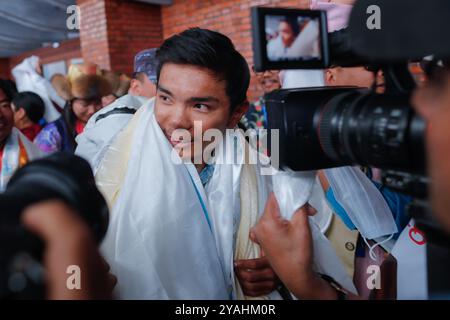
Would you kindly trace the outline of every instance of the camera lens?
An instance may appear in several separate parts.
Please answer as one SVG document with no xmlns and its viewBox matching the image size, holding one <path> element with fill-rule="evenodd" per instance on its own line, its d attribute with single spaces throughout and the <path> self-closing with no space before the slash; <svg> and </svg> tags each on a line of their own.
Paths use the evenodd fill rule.
<svg viewBox="0 0 450 320">
<path fill-rule="evenodd" d="M 355 163 L 384 169 L 399 170 L 414 173 L 424 173 L 425 163 L 425 150 L 423 137 L 425 128 L 425 122 L 413 110 L 409 105 L 409 97 L 405 95 L 380 95 L 354 91 L 335 96 L 325 104 L 322 111 L 318 130 L 319 140 L 324 151 L 327 155 L 338 163 Z"/>
<path fill-rule="evenodd" d="M 361 89 L 349 87 L 311 88 L 275 91 L 266 96 L 268 130 L 279 129 L 279 141 L 269 140 L 269 154 L 274 158 L 271 149 L 274 143 L 278 143 L 279 168 L 289 168 L 295 171 L 321 169 L 355 164 L 420 174 L 425 172 L 425 146 L 424 142 L 425 124 L 424 120 L 416 114 L 409 104 L 409 96 L 404 94 L 376 94 L 367 89 Z"/>
</svg>

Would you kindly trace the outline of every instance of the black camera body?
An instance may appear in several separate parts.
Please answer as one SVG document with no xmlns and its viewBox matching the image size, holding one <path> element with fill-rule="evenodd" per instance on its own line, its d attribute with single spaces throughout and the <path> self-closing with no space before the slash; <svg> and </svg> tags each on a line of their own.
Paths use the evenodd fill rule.
<svg viewBox="0 0 450 320">
<path fill-rule="evenodd" d="M 6 190 L 0 197 L 0 253 L 0 299 L 39 299 L 45 297 L 44 269 L 41 263 L 44 249 L 44 244 L 36 235 L 25 229 L 21 222 L 21 216 L 24 209 L 33 204 L 48 200 L 61 200 L 76 211 L 91 229 L 96 240 L 99 244 L 107 232 L 109 217 L 108 207 L 105 200 L 96 186 L 93 174 L 89 164 L 83 158 L 65 153 L 58 153 L 45 158 L 34 161 L 16 171 L 8 183 Z"/>
</svg>

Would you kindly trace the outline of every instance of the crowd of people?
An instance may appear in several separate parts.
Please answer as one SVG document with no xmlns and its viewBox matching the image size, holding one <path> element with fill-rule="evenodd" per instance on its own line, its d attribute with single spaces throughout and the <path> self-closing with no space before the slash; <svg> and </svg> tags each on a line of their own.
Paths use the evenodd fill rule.
<svg viewBox="0 0 450 320">
<path fill-rule="evenodd" d="M 278 172 L 270 176 L 261 174 L 261 163 L 249 163 L 246 159 L 261 150 L 260 146 L 252 146 L 238 130 L 233 137 L 225 136 L 224 145 L 230 138 L 240 161 L 229 163 L 230 148 L 217 148 L 213 141 L 203 137 L 213 130 L 223 133 L 230 129 L 267 129 L 266 103 L 263 95 L 250 104 L 247 97 L 252 72 L 244 58 L 235 48 L 231 40 L 221 33 L 201 28 L 191 28 L 165 40 L 159 48 L 150 48 L 136 54 L 133 74 L 128 77 L 87 62 L 69 67 L 67 75 L 54 74 L 49 82 L 43 76 L 38 57 L 27 58 L 12 71 L 15 81 L 0 79 L 0 191 L 4 190 L 15 171 L 30 162 L 56 152 L 76 154 L 87 160 L 92 168 L 97 185 L 107 201 L 110 211 L 108 233 L 98 249 L 91 231 L 66 203 L 55 201 L 40 203 L 26 209 L 22 216 L 23 225 L 43 239 L 46 245 L 47 297 L 57 299 L 392 299 L 397 286 L 411 286 L 409 298 L 428 299 L 418 281 L 426 277 L 425 252 L 418 253 L 417 262 L 408 262 L 394 252 L 407 245 L 402 236 L 413 222 L 405 210 L 413 198 L 384 187 L 380 182 L 379 170 L 372 168 L 346 167 L 294 175 Z M 450 230 L 448 210 L 449 172 L 447 166 L 450 156 L 446 137 L 450 98 L 450 69 L 442 67 L 437 78 L 431 77 L 414 93 L 413 106 L 432 126 L 427 135 L 430 174 L 433 181 L 431 199 L 440 220 Z M 326 70 L 253 72 L 263 94 L 283 88 L 317 86 L 354 86 L 384 91 L 383 73 L 363 66 L 348 68 L 333 66 Z M 66 268 L 75 262 L 83 271 L 82 290 L 70 290 L 66 285 Z M 393 259 L 401 266 L 411 264 L 418 274 L 406 283 L 395 280 L 397 270 L 388 267 Z M 329 22 L 336 30 L 345 27 L 348 4 L 327 5 L 341 23 Z M 212 157 L 197 160 L 199 143 L 202 150 L 213 149 Z M 375 266 L 382 272 L 368 273 L 368 266 Z M 289 22 L 280 22 L 285 28 L 289 27 Z M 178 135 L 181 129 L 187 136 Z"/>
</svg>

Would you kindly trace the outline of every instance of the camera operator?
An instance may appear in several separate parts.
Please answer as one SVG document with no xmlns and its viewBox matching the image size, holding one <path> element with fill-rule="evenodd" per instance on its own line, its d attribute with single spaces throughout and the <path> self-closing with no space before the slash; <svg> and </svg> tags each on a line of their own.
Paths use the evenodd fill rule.
<svg viewBox="0 0 450 320">
<path fill-rule="evenodd" d="M 261 246 L 276 273 L 289 290 L 299 299 L 319 299 L 323 300 L 327 299 L 331 300 L 336 299 L 342 300 L 347 299 L 358 299 L 359 297 L 345 290 L 331 278 L 325 275 L 320 275 L 313 270 L 313 254 L 311 230 L 309 225 L 308 216 L 315 214 L 315 210 L 311 206 L 307 205 L 297 210 L 290 221 L 284 219 L 280 216 L 280 212 L 277 201 L 273 193 L 269 197 L 263 214 L 258 223 L 252 230 L 250 234 L 252 240 Z"/>
<path fill-rule="evenodd" d="M 405 212 L 406 204 L 411 201 L 410 197 L 393 192 L 372 181 L 376 188 L 370 191 L 381 194 L 367 203 L 367 213 L 355 220 L 351 218 L 343 207 L 348 207 L 337 201 L 323 171 L 319 171 L 319 176 L 321 184 L 326 194 L 329 204 L 349 229 L 358 231 L 368 239 L 377 239 L 376 244 L 366 242 L 370 250 L 370 254 L 372 258 L 372 250 L 377 249 L 380 254 L 376 258 L 376 264 L 380 265 L 385 257 L 386 251 L 376 247 L 394 236 L 393 232 L 401 231 L 408 221 Z M 323 76 L 324 81 L 327 86 L 342 86 L 373 87 L 379 92 L 384 92 L 384 80 L 381 72 L 369 67 L 355 67 L 345 68 L 337 66 L 332 66 L 324 71 Z M 356 239 L 353 234 L 348 233 L 345 227 L 339 228 L 340 223 L 333 223 L 327 232 L 327 236 L 333 244 L 339 255 L 346 263 L 347 268 L 353 276 L 353 266 L 355 262 L 355 252 L 348 253 L 347 244 L 353 244 L 354 251 Z M 344 6 L 339 1 L 333 3 L 315 2 L 311 5 L 313 9 L 322 9 L 328 11 L 328 21 L 329 29 L 338 30 L 346 27 L 351 8 L 350 1 L 346 1 Z M 347 188 L 349 181 L 336 179 L 337 188 Z M 355 282 L 362 279 L 358 275 L 364 267 L 358 262 L 355 274 Z M 382 215 L 379 207 L 374 203 L 378 201 L 385 202 L 386 211 Z M 318 277 L 308 270 L 307 282 L 313 282 Z M 368 236 L 368 229 L 377 230 L 377 237 Z M 355 213 L 359 216 L 366 207 L 357 206 Z M 358 200 L 353 197 L 364 197 L 363 194 L 350 193 L 350 199 Z M 365 290 L 360 290 L 363 297 L 367 298 L 370 293 Z M 357 246 L 361 248 L 364 253 L 365 246 L 360 240 Z M 368 180 L 362 173 L 355 178 Z M 391 235 L 387 239 L 378 237 L 383 234 Z M 266 233 L 274 232 L 275 228 L 267 228 Z M 366 284 L 367 273 L 360 282 Z M 357 183 L 355 187 L 367 185 L 362 183 Z M 299 296 L 305 299 L 305 292 Z M 387 228 L 388 224 L 397 228 Z M 396 283 L 388 283 L 389 288 Z M 319 288 L 322 281 L 316 282 Z M 369 179 L 373 170 L 369 170 Z M 286 220 L 283 224 L 290 224 Z M 293 228 L 297 224 L 291 223 Z M 275 256 L 275 260 L 282 258 Z M 366 251 L 365 258 L 369 257 Z M 392 220 L 391 214 L 396 220 Z M 272 238 L 277 237 L 272 234 Z M 275 246 L 275 242 L 270 244 Z M 279 275 L 283 281 L 283 276 Z M 400 235 L 396 232 L 395 236 Z M 280 248 L 279 252 L 284 251 Z M 301 70 L 296 72 L 305 72 Z M 376 207 L 375 211 L 371 209 Z"/>
<path fill-rule="evenodd" d="M 412 100 L 415 108 L 428 123 L 428 128 L 426 134 L 426 141 L 428 161 L 428 172 L 433 183 L 431 185 L 430 194 L 433 212 L 443 224 L 446 230 L 450 232 L 450 215 L 448 212 L 450 208 L 450 200 L 448 196 L 450 193 L 450 145 L 448 139 L 448 126 L 450 119 L 450 68 L 448 65 L 443 68 L 439 68 L 435 74 L 430 76 L 428 81 L 424 86 L 417 89 Z"/>
<path fill-rule="evenodd" d="M 108 273 L 109 267 L 100 255 L 92 233 L 84 221 L 68 206 L 60 201 L 49 201 L 36 204 L 26 208 L 22 215 L 22 221 L 26 228 L 42 239 L 45 244 L 44 259 L 43 263 L 46 273 L 47 298 L 60 300 L 87 299 L 109 299 L 116 282 L 115 277 Z M 80 275 L 81 285 L 80 289 L 69 289 L 67 285 L 68 277 L 67 268 L 72 265 L 78 266 L 81 271 Z"/>
</svg>

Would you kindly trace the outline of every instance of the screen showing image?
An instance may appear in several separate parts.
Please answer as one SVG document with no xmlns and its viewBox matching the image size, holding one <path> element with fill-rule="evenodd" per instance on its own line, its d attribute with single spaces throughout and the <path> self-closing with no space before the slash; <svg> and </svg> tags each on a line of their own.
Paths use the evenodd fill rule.
<svg viewBox="0 0 450 320">
<path fill-rule="evenodd" d="M 267 44 L 267 59 L 272 62 L 285 61 L 317 61 L 321 59 L 320 36 L 320 22 L 319 18 L 315 18 L 289 15 L 267 15 L 265 18 L 265 33 Z"/>
</svg>

